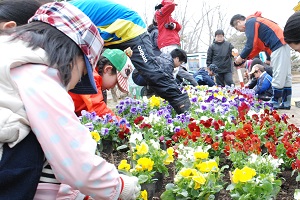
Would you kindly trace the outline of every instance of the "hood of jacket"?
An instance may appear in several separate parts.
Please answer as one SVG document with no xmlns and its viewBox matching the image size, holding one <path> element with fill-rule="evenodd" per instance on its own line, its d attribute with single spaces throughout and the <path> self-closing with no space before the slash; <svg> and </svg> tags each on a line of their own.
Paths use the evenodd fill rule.
<svg viewBox="0 0 300 200">
<path fill-rule="evenodd" d="M 157 26 L 156 26 L 152 25 L 154 26 L 149 26 L 147 30 L 150 34 L 153 30 L 157 30 L 158 29 Z"/>
<path fill-rule="evenodd" d="M 12 79 L 9 71 L 13 68 L 19 67 L 25 64 L 34 63 L 38 64 L 47 65 L 48 63 L 46 54 L 44 50 L 40 48 L 33 50 L 29 48 L 26 42 L 19 40 L 10 41 L 12 39 L 8 36 L 0 36 L 0 61 L 1 59 L 0 66 L 0 113 L 1 111 L 0 120 L 0 149 L 4 143 L 8 143 L 10 147 L 12 147 L 25 138 L 30 131 L 29 123 L 23 103 L 18 92 L 17 86 Z"/>
</svg>

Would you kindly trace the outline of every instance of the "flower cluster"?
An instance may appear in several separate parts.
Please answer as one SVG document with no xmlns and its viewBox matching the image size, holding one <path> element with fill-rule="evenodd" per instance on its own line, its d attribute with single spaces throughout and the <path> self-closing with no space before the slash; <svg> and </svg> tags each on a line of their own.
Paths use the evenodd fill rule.
<svg viewBox="0 0 300 200">
<path fill-rule="evenodd" d="M 185 159 L 181 161 L 182 165 L 176 175 L 174 179 L 174 183 L 170 183 L 166 185 L 166 191 L 162 194 L 161 198 L 162 200 L 175 199 L 175 197 L 181 199 L 214 199 L 216 194 L 222 189 L 224 184 L 222 178 L 223 176 L 222 171 L 228 166 L 225 166 L 220 169 L 216 160 L 209 158 L 209 153 L 204 151 L 194 151 L 192 157 Z M 184 155 L 178 155 L 178 160 L 184 159 Z M 183 154 L 187 155 L 186 149 L 181 152 L 186 152 Z"/>
<path fill-rule="evenodd" d="M 260 155 L 252 154 L 245 160 L 245 164 L 242 169 L 236 168 L 232 173 L 231 180 L 232 182 L 227 188 L 230 192 L 232 198 L 235 199 L 273 199 L 277 195 L 280 190 L 281 180 L 276 177 L 280 171 L 279 166 L 283 163 L 283 159 L 275 159 L 270 155 Z"/>
<path fill-rule="evenodd" d="M 130 126 L 131 126 L 128 121 L 124 118 L 119 120 L 116 116 L 113 116 L 109 114 L 107 114 L 102 117 L 97 116 L 95 112 L 92 112 L 82 111 L 81 115 L 79 118 L 82 124 L 89 128 L 90 131 L 93 139 L 98 143 L 98 147 L 97 150 L 101 152 L 103 149 L 103 141 L 107 141 L 111 142 L 114 147 L 114 148 L 118 146 L 123 144 L 125 140 L 128 136 L 130 131 Z"/>
<path fill-rule="evenodd" d="M 116 109 L 119 115 L 126 118 L 130 123 L 125 127 L 130 127 L 131 133 L 128 141 L 130 149 L 129 154 L 130 160 L 121 162 L 118 169 L 139 177 L 140 183 L 148 183 L 155 182 L 157 172 L 167 174 L 167 165 L 174 162 L 176 176 L 171 184 L 167 185 L 161 199 L 212 199 L 216 193 L 223 189 L 225 184 L 222 180 L 224 168 L 229 167 L 225 163 L 230 162 L 232 178 L 227 188 L 233 199 L 268 199 L 275 198 L 280 188 L 281 182 L 278 178 L 278 173 L 283 169 L 291 166 L 295 170 L 300 171 L 300 160 L 299 151 L 300 145 L 299 128 L 292 124 L 288 124 L 288 115 L 281 115 L 267 102 L 258 101 L 255 97 L 253 90 L 230 87 L 215 87 L 199 86 L 195 87 L 187 86 L 181 90 L 187 93 L 192 103 L 188 112 L 176 115 L 170 105 L 161 98 L 154 96 L 148 99 L 138 100 L 127 98 L 118 105 Z M 97 139 L 98 135 L 94 134 L 93 138 Z"/>
</svg>

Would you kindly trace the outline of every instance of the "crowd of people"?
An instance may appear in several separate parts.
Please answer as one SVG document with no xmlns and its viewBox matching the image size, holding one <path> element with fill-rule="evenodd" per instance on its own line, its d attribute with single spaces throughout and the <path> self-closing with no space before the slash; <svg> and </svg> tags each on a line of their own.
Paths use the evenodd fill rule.
<svg viewBox="0 0 300 200">
<path fill-rule="evenodd" d="M 182 26 L 171 16 L 177 5 L 173 0 L 164 0 L 156 6 L 152 25 L 148 27 L 137 12 L 110 0 L 75 0 L 68 2 L 56 2 L 49 0 L 1 0 L 0 5 L 0 74 L 0 122 L 1 126 L 0 137 L 0 199 L 114 199 L 129 200 L 138 198 L 140 190 L 137 177 L 120 174 L 114 165 L 95 154 L 96 144 L 87 128 L 81 124 L 78 118 L 83 110 L 94 111 L 100 116 L 107 114 L 115 115 L 107 106 L 102 92 L 110 89 L 117 85 L 122 92 L 129 92 L 128 79 L 132 79 L 137 85 L 146 86 L 157 95 L 167 100 L 178 114 L 187 112 L 191 105 L 188 95 L 179 90 L 184 78 L 192 85 L 225 86 L 235 85 L 232 78 L 233 62 L 237 66 L 246 68 L 246 75 L 249 80 L 245 87 L 253 88 L 259 99 L 270 102 L 275 109 L 290 109 L 291 105 L 292 83 L 290 53 L 290 47 L 300 53 L 300 15 L 298 11 L 289 18 L 283 30 L 274 22 L 265 18 L 258 12 L 248 17 L 238 14 L 232 17 L 230 25 L 239 31 L 245 32 L 247 39 L 244 49 L 235 59 L 232 53 L 233 45 L 224 39 L 224 32 L 220 29 L 215 32 L 215 37 L 207 52 L 207 68 L 202 68 L 193 74 L 187 71 L 182 65 L 187 62 L 187 53 L 181 48 L 179 32 Z M 265 61 L 260 58 L 254 58 L 264 51 L 271 57 Z"/>
</svg>

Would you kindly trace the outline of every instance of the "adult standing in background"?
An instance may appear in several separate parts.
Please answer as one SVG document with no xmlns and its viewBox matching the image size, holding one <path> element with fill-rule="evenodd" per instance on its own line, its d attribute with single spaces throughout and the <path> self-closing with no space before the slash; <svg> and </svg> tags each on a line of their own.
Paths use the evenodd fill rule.
<svg viewBox="0 0 300 200">
<path fill-rule="evenodd" d="M 158 34 L 158 30 L 157 23 L 154 17 L 152 24 L 149 25 L 147 29 L 148 33 L 150 34 L 150 38 L 152 43 L 152 48 L 155 55 L 155 56 L 159 56 L 161 53 L 160 49 L 159 49 L 157 44 Z"/>
<path fill-rule="evenodd" d="M 74 0 L 69 2 L 84 12 L 93 22 L 97 26 L 101 36 L 104 40 L 104 44 L 107 48 L 124 50 L 129 47 L 133 50 L 131 60 L 136 70 L 133 73 L 133 81 L 138 85 L 134 77 L 135 73 L 141 75 L 146 81 L 151 88 L 159 96 L 167 100 L 177 113 L 182 113 L 188 110 L 191 104 L 188 96 L 186 93 L 182 93 L 178 87 L 174 79 L 165 73 L 160 65 L 156 61 L 149 35 L 147 32 L 146 25 L 138 13 L 127 7 L 109 0 Z"/>
<path fill-rule="evenodd" d="M 207 53 L 207 58 L 206 63 L 208 67 L 212 64 L 216 65 L 218 68 L 216 75 L 215 73 L 216 84 L 220 86 L 224 87 L 225 85 L 230 86 L 234 84 L 232 76 L 232 57 L 233 59 L 232 53 L 232 49 L 234 48 L 232 44 L 224 39 L 224 34 L 223 30 L 220 29 L 215 32 L 215 37 L 213 42 L 209 47 Z"/>
<path fill-rule="evenodd" d="M 181 25 L 174 19 L 171 16 L 177 4 L 174 3 L 174 0 L 163 0 L 160 4 L 155 7 L 157 10 L 155 14 L 156 21 L 158 26 L 158 46 L 161 52 L 166 53 L 170 53 L 173 49 L 178 48 L 180 48 L 180 39 L 179 32 L 181 29 Z"/>
<path fill-rule="evenodd" d="M 246 59 L 250 59 L 258 55 L 261 51 L 265 51 L 266 53 L 270 54 L 271 58 L 271 65 L 273 69 L 273 75 L 272 84 L 273 94 L 272 98 L 270 102 L 273 106 L 274 109 L 285 109 L 289 110 L 291 105 L 292 85 L 291 62 L 290 48 L 284 40 L 283 31 L 278 24 L 272 21 L 261 16 L 261 12 L 256 12 L 256 13 L 247 17 L 247 18 L 241 14 L 237 14 L 233 16 L 230 22 L 230 25 L 240 32 L 245 32 L 247 39 L 245 46 L 240 55 L 235 60 L 236 64 L 240 64 Z"/>
</svg>

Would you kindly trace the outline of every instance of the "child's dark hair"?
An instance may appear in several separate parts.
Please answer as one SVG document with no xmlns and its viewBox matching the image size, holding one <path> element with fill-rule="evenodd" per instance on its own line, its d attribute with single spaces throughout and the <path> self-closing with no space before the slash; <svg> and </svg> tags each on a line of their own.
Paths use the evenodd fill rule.
<svg viewBox="0 0 300 200">
<path fill-rule="evenodd" d="M 285 42 L 289 44 L 293 43 L 298 44 L 300 43 L 300 22 L 299 24 L 300 16 L 300 11 L 296 12 L 292 15 L 291 15 L 287 21 L 283 31 L 284 37 Z"/>
<path fill-rule="evenodd" d="M 219 29 L 215 32 L 215 36 L 219 35 L 223 35 L 224 37 L 224 31 L 220 29 Z"/>
<path fill-rule="evenodd" d="M 31 23 L 4 30 L 0 30 L 0 34 L 7 34 L 9 35 L 14 34 L 12 41 L 22 38 L 22 40 L 28 42 L 28 47 L 35 49 L 39 47 L 45 50 L 48 57 L 49 66 L 54 68 L 59 71 L 60 77 L 64 86 L 67 86 L 70 81 L 71 77 L 71 72 L 76 63 L 76 58 L 79 56 L 83 56 L 83 53 L 77 44 L 71 39 L 63 33 L 58 30 L 50 25 L 42 22 L 31 22 Z"/>
<path fill-rule="evenodd" d="M 41 5 L 41 3 L 40 3 L 35 0 L 2 0 L 4 1 L 0 1 L 0 22 L 4 22 L 13 21 L 19 26 L 20 25 L 27 24 L 29 19 L 32 17 Z"/>
<path fill-rule="evenodd" d="M 172 58 L 174 58 L 178 57 L 179 59 L 179 61 L 187 63 L 187 55 L 185 51 L 181 49 L 177 49 L 179 48 L 172 50 L 170 54 L 171 54 Z"/>
<path fill-rule="evenodd" d="M 237 20 L 242 20 L 243 22 L 246 18 L 246 17 L 240 14 L 237 14 L 233 16 L 230 21 L 230 25 L 233 27 L 234 27 Z"/>
<path fill-rule="evenodd" d="M 116 68 L 114 66 L 106 57 L 102 56 L 100 56 L 98 61 L 97 63 L 97 67 L 96 67 L 98 74 L 102 76 L 103 74 L 104 67 L 105 65 L 109 65 L 113 66 L 112 70 L 112 74 L 116 74 L 117 72 Z"/>
</svg>

